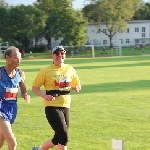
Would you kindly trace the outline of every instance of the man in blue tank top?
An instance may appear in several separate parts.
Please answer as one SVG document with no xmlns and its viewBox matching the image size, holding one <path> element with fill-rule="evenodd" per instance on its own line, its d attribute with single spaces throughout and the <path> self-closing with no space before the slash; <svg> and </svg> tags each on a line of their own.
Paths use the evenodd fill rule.
<svg viewBox="0 0 150 150">
<path fill-rule="evenodd" d="M 18 87 L 20 87 L 22 97 L 28 102 L 30 101 L 30 97 L 27 93 L 25 83 L 24 83 L 22 71 L 21 72 L 18 68 L 20 64 L 21 58 L 21 53 L 20 53 L 18 48 L 11 46 L 5 52 L 6 65 L 1 67 L 0 68 L 0 148 L 3 146 L 5 139 L 8 144 L 8 150 L 16 150 L 17 142 L 12 130 L 12 124 L 13 124 L 17 114 L 17 101 L 18 91 Z"/>
</svg>

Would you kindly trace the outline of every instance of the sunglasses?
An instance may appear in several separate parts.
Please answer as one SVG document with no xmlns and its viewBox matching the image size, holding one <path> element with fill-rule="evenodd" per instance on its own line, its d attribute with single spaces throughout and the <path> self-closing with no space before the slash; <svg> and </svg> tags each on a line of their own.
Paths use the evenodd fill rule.
<svg viewBox="0 0 150 150">
<path fill-rule="evenodd" d="M 56 52 L 52 53 L 58 56 L 61 54 L 61 55 L 65 55 L 65 52 L 54 51 Z"/>
</svg>

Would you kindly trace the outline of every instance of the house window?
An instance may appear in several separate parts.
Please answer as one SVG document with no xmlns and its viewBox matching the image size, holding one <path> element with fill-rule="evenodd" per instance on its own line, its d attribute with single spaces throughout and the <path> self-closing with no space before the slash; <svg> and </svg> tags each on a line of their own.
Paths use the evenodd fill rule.
<svg viewBox="0 0 150 150">
<path fill-rule="evenodd" d="M 97 29 L 97 34 L 101 32 L 100 29 Z"/>
<path fill-rule="evenodd" d="M 139 32 L 139 28 L 137 26 L 135 29 L 135 32 Z"/>
<path fill-rule="evenodd" d="M 97 45 L 101 45 L 101 41 L 99 40 L 97 40 L 96 43 Z"/>
<path fill-rule="evenodd" d="M 145 37 L 145 33 L 142 33 L 142 37 Z"/>
<path fill-rule="evenodd" d="M 106 33 L 107 33 L 107 29 L 103 29 L 103 32 Z"/>
<path fill-rule="evenodd" d="M 129 43 L 129 39 L 126 39 L 126 43 Z"/>
<path fill-rule="evenodd" d="M 126 33 L 129 33 L 129 29 L 128 27 Z"/>
<path fill-rule="evenodd" d="M 90 44 L 93 45 L 94 41 L 93 43 L 93 40 L 90 40 Z"/>
<path fill-rule="evenodd" d="M 142 27 L 142 32 L 145 32 L 145 27 Z"/>
<path fill-rule="evenodd" d="M 139 40 L 135 40 L 135 44 L 139 44 Z"/>
<path fill-rule="evenodd" d="M 118 39 L 121 40 L 121 44 L 123 44 L 123 39 Z"/>
<path fill-rule="evenodd" d="M 103 45 L 107 45 L 107 40 L 103 40 Z"/>
</svg>

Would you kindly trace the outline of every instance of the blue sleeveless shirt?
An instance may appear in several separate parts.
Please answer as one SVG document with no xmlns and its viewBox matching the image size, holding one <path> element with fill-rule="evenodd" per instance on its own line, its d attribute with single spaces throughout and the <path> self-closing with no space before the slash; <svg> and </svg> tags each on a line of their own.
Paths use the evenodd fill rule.
<svg viewBox="0 0 150 150">
<path fill-rule="evenodd" d="M 12 78 L 9 77 L 5 69 L 3 68 L 5 67 L 1 67 L 0 69 L 1 69 L 0 86 L 0 116 L 2 116 L 4 120 L 9 121 L 11 123 L 13 123 L 16 117 L 17 113 L 17 100 L 18 92 L 19 82 L 21 82 L 21 76 L 19 70 L 20 69 L 16 69 L 16 75 Z"/>
<path fill-rule="evenodd" d="M 14 78 L 10 78 L 7 73 L 5 69 L 3 68 L 5 67 L 1 67 L 1 72 L 0 87 L 0 102 L 11 103 L 16 103 L 17 99 L 18 90 L 19 82 L 21 82 L 21 76 L 19 70 L 20 69 L 16 69 L 16 76 L 15 74 Z"/>
</svg>

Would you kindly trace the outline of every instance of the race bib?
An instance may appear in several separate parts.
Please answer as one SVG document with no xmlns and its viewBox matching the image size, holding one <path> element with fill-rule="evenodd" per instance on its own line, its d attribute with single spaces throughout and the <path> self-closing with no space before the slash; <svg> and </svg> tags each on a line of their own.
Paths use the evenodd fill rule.
<svg viewBox="0 0 150 150">
<path fill-rule="evenodd" d="M 17 98 L 18 90 L 18 88 L 6 88 L 5 97 L 6 100 L 13 100 Z"/>
</svg>

